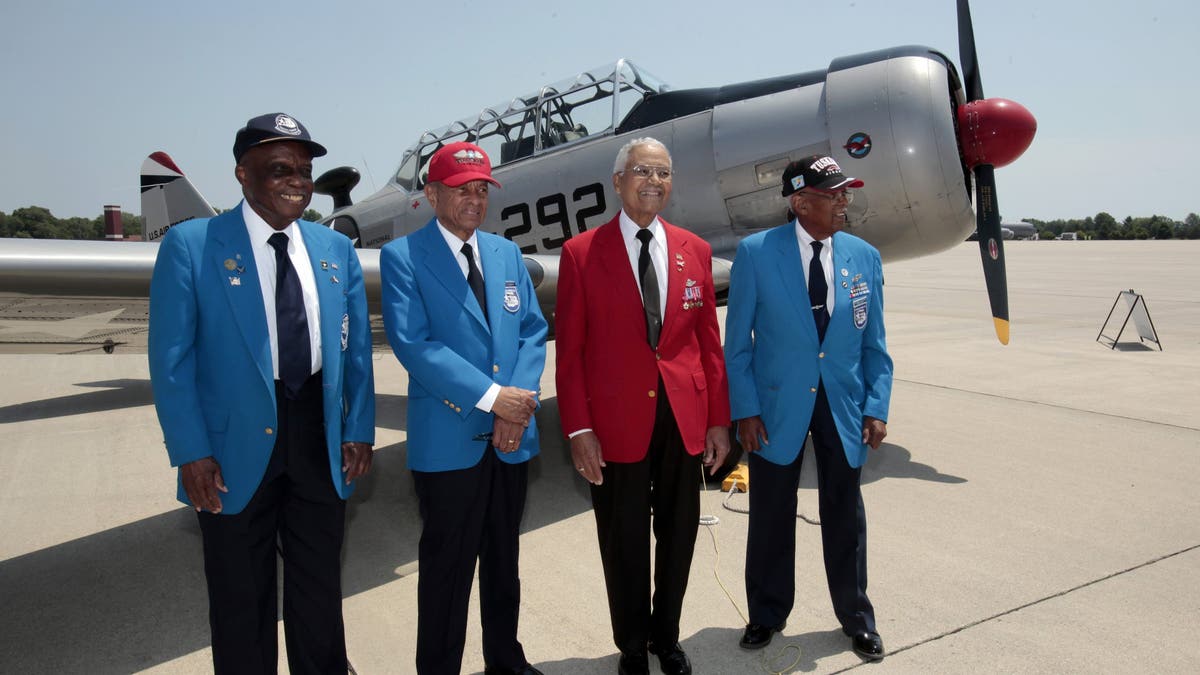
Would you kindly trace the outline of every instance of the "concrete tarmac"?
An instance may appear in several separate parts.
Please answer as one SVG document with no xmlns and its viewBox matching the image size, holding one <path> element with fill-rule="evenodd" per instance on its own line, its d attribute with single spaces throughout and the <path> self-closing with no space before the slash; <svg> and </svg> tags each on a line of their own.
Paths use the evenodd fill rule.
<svg viewBox="0 0 1200 675">
<path fill-rule="evenodd" d="M 1001 347 L 994 337 L 975 243 L 923 259 L 885 265 L 887 338 L 897 368 L 887 442 L 867 461 L 863 487 L 869 524 L 870 592 L 888 657 L 868 665 L 852 653 L 832 614 L 822 568 L 818 527 L 797 520 L 797 599 L 786 630 L 762 653 L 739 650 L 745 603 L 743 570 L 746 524 L 746 495 L 703 492 L 702 512 L 720 517 L 719 525 L 700 528 L 680 636 L 697 673 L 825 673 L 862 668 L 881 673 L 1195 672 L 1200 652 L 1195 632 L 1200 612 L 1200 309 L 1200 241 L 1094 242 L 1007 242 L 1012 343 Z M 174 500 L 175 471 L 168 466 L 153 408 L 144 355 L 0 355 L 0 607 L 0 673 L 203 673 L 211 670 L 204 581 L 196 517 Z M 522 539 L 523 598 L 520 635 L 530 660 L 546 673 L 614 673 L 617 667 L 587 487 L 571 468 L 557 421 L 552 344 L 543 389 L 543 454 L 534 461 Z M 406 458 L 406 375 L 389 352 L 375 356 L 379 417 L 375 467 L 351 501 L 344 567 L 345 617 L 350 661 L 360 675 L 413 672 L 419 520 Z M 1139 341 L 1131 324 L 1114 350 L 1095 340 L 1119 290 L 1142 292 L 1164 349 Z M 476 595 L 469 624 L 464 673 L 483 670 Z M 815 479 L 806 471 L 800 494 L 801 514 L 816 519 Z"/>
</svg>

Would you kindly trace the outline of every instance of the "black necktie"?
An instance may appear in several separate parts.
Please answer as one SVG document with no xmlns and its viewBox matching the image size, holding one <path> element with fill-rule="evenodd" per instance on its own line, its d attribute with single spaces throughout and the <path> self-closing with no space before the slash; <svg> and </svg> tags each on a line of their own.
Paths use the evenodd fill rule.
<svg viewBox="0 0 1200 675">
<path fill-rule="evenodd" d="M 823 340 L 829 320 L 829 314 L 826 306 L 828 289 L 820 257 L 820 253 L 823 246 L 821 242 L 815 240 L 812 244 L 813 258 L 810 264 L 808 282 L 809 295 L 819 340 Z"/>
<path fill-rule="evenodd" d="M 646 319 L 648 343 L 652 349 L 657 349 L 662 324 L 659 289 L 656 271 L 649 253 L 649 244 L 654 235 L 647 228 L 642 228 L 637 233 L 637 238 L 642 242 L 638 260 L 638 269 L 643 298 Z"/>
<path fill-rule="evenodd" d="M 296 271 L 287 252 L 289 237 L 280 231 L 270 235 L 268 242 L 276 251 L 276 321 L 278 345 L 279 375 L 289 399 L 295 399 L 304 383 L 311 373 L 311 344 L 303 295 Z"/>
<path fill-rule="evenodd" d="M 468 265 L 467 281 L 477 300 L 483 312 L 485 320 L 488 316 L 482 275 L 475 261 L 473 253 L 473 249 L 469 243 L 464 243 L 461 249 L 462 254 L 466 257 Z"/>
</svg>

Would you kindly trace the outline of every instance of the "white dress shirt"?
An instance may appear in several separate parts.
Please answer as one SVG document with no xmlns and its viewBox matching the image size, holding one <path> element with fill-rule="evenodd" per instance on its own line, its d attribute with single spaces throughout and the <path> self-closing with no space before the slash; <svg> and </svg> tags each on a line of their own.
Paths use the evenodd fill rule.
<svg viewBox="0 0 1200 675">
<path fill-rule="evenodd" d="M 799 247 L 802 260 L 804 279 L 807 284 L 813 254 L 812 245 L 813 241 L 820 241 L 822 245 L 820 256 L 827 287 L 826 311 L 832 317 L 835 296 L 832 255 L 832 236 L 822 240 L 817 240 L 808 233 L 797 221 L 796 226 Z"/>
<path fill-rule="evenodd" d="M 667 245 L 664 229 L 657 215 L 648 226 L 653 236 L 648 248 L 651 261 L 654 266 L 659 288 L 660 317 L 665 317 L 667 298 Z M 641 228 L 622 210 L 619 217 L 620 231 L 625 244 L 636 286 L 643 302 L 641 282 L 638 272 L 638 262 L 642 245 L 636 234 Z"/>
<path fill-rule="evenodd" d="M 437 220 L 437 227 L 455 259 L 463 275 L 464 279 L 468 278 L 469 270 L 467 259 L 461 250 L 464 243 L 471 245 L 475 263 L 482 277 L 484 271 L 479 251 L 477 234 L 473 230 L 466 242 L 451 232 Z M 494 382 L 475 405 L 478 410 L 490 413 L 501 389 L 500 385 Z"/>
<path fill-rule="evenodd" d="M 294 222 L 282 230 L 275 230 L 269 225 L 243 200 L 241 205 L 242 215 L 246 225 L 262 292 L 270 345 L 274 380 L 279 378 L 278 334 L 276 306 L 276 289 L 277 271 L 275 250 L 268 242 L 270 236 L 279 231 L 289 235 L 288 254 L 301 286 L 310 341 L 311 367 L 310 374 L 318 372 L 322 366 L 320 326 L 320 308 L 314 272 L 300 230 Z"/>
</svg>

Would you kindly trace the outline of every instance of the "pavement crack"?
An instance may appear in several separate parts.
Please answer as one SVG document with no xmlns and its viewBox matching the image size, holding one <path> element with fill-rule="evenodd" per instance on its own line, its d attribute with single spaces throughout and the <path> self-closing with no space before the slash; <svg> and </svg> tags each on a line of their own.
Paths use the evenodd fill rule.
<svg viewBox="0 0 1200 675">
<path fill-rule="evenodd" d="M 995 620 L 1014 614 L 1023 610 L 1070 594 L 1083 589 L 1193 551 L 1200 549 L 1200 543 L 1162 555 L 1132 566 L 1031 601 L 930 637 L 886 652 L 888 657 L 928 644 Z M 870 665 L 872 662 L 865 662 L 832 672 L 839 673 Z"/>
<path fill-rule="evenodd" d="M 998 394 L 913 380 L 895 378 L 893 381 L 950 391 L 973 394 L 980 396 L 1053 408 L 1095 415 L 1110 418 L 1139 422 L 1152 425 L 1192 431 L 1200 431 L 1200 428 L 1196 427 L 1112 413 L 1036 400 Z"/>
</svg>

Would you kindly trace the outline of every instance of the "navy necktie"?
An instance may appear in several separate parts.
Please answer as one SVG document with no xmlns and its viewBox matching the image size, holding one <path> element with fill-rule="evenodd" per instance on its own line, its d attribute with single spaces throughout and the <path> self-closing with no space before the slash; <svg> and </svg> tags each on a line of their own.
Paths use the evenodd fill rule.
<svg viewBox="0 0 1200 675">
<path fill-rule="evenodd" d="M 820 255 L 823 244 L 818 241 L 812 242 L 813 258 L 810 264 L 808 280 L 808 290 L 819 341 L 823 341 L 829 321 L 829 314 L 826 307 L 828 290 Z"/>
<path fill-rule="evenodd" d="M 486 322 L 488 316 L 484 286 L 482 275 L 475 261 L 473 253 L 473 249 L 469 243 L 464 243 L 461 249 L 462 254 L 466 257 L 468 264 L 468 268 L 467 281 L 481 308 Z"/>
<path fill-rule="evenodd" d="M 299 391 L 311 373 L 311 344 L 303 295 L 296 271 L 287 252 L 289 237 L 280 231 L 270 235 L 268 242 L 276 251 L 276 321 L 278 345 L 279 376 L 285 387 L 288 399 L 296 399 Z"/>
<path fill-rule="evenodd" d="M 638 260 L 638 266 L 639 278 L 642 291 L 646 321 L 648 342 L 652 349 L 657 349 L 662 325 L 659 288 L 656 271 L 649 253 L 649 244 L 653 237 L 653 233 L 647 228 L 640 228 L 636 236 L 642 242 Z"/>
</svg>

